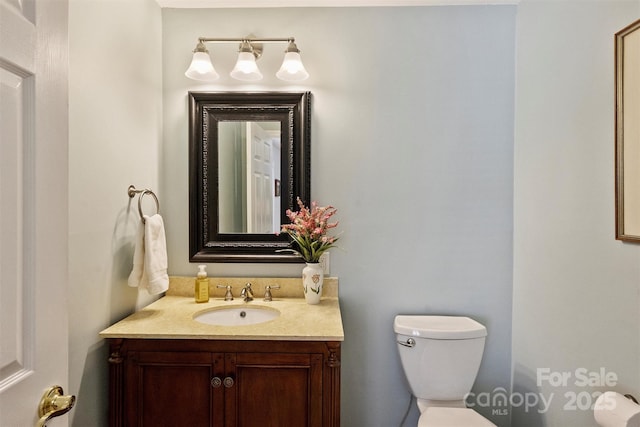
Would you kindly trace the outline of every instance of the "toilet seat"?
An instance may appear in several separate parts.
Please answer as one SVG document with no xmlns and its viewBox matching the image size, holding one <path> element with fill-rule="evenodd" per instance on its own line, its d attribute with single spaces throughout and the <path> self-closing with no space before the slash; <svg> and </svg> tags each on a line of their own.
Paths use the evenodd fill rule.
<svg viewBox="0 0 640 427">
<path fill-rule="evenodd" d="M 473 410 L 468 408 L 431 407 L 429 407 L 421 415 L 418 422 L 418 427 L 495 427 L 497 426 Z"/>
</svg>

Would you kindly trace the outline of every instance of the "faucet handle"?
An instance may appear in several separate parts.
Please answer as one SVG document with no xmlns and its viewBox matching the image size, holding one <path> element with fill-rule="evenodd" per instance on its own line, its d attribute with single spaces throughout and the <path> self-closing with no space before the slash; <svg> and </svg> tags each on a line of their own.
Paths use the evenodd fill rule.
<svg viewBox="0 0 640 427">
<path fill-rule="evenodd" d="M 232 293 L 232 287 L 229 285 L 217 285 L 217 288 L 226 288 L 226 291 L 224 300 L 227 301 L 231 301 L 234 299 Z"/>
<path fill-rule="evenodd" d="M 272 296 L 271 289 L 280 289 L 280 285 L 267 285 L 265 288 L 264 301 L 268 302 L 272 301 Z"/>
</svg>

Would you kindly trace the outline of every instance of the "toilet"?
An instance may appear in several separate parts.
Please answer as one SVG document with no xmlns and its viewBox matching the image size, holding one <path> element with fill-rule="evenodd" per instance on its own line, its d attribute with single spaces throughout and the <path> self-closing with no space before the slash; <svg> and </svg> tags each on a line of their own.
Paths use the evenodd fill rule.
<svg viewBox="0 0 640 427">
<path fill-rule="evenodd" d="M 399 315 L 394 318 L 394 329 L 397 339 L 397 346 L 404 371 L 413 395 L 417 398 L 417 404 L 421 414 L 417 427 L 491 427 L 496 425 L 471 409 L 465 407 L 464 397 L 471 391 L 481 362 L 487 330 L 483 325 L 467 317 L 453 316 Z"/>
</svg>

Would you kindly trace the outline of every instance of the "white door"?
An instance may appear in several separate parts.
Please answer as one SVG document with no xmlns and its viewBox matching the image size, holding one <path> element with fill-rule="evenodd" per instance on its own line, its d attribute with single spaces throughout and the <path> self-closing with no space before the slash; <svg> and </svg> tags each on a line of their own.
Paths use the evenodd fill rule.
<svg viewBox="0 0 640 427">
<path fill-rule="evenodd" d="M 68 224 L 68 106 L 67 69 L 68 65 L 67 26 L 68 0 L 0 0 L 0 427 L 31 427 L 39 422 L 38 407 L 45 390 L 54 385 L 66 387 L 68 379 L 68 330 L 66 305 Z M 48 427 L 68 425 L 68 416 L 64 415 L 47 422 Z M 62 396 L 55 405 L 63 405 L 65 400 Z"/>
<path fill-rule="evenodd" d="M 271 234 L 278 230 L 273 230 L 273 208 L 274 186 L 271 141 L 270 135 L 256 122 L 247 122 L 247 156 L 250 160 L 247 172 L 247 198 L 248 222 L 247 227 L 248 233 L 265 234 Z"/>
</svg>

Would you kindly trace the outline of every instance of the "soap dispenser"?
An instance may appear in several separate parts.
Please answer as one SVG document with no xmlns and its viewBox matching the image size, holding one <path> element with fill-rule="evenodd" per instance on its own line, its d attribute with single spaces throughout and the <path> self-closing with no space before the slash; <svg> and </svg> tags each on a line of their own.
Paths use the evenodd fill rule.
<svg viewBox="0 0 640 427">
<path fill-rule="evenodd" d="M 199 270 L 195 282 L 195 299 L 196 303 L 204 303 L 209 301 L 209 281 L 207 277 L 206 265 L 198 265 Z"/>
</svg>

